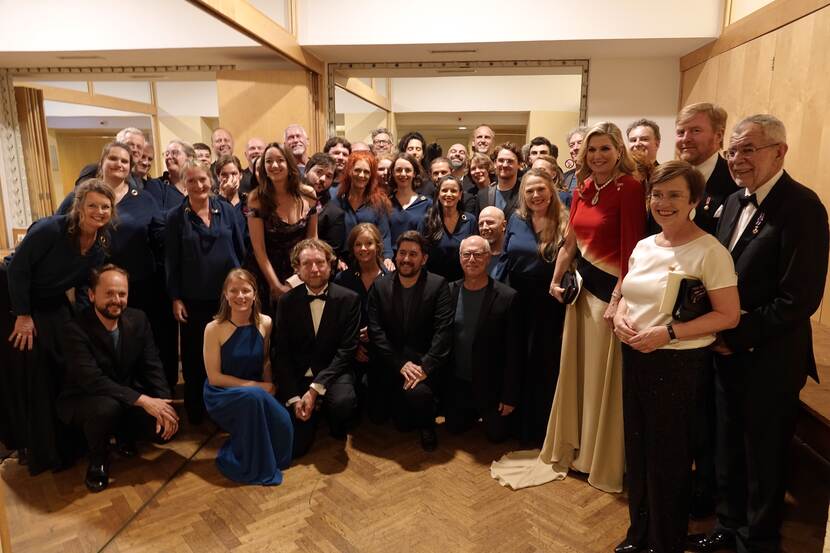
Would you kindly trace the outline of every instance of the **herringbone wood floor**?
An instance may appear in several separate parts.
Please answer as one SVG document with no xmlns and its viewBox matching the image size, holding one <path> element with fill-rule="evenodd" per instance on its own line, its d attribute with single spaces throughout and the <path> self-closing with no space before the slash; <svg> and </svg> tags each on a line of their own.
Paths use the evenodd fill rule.
<svg viewBox="0 0 830 553">
<path fill-rule="evenodd" d="M 167 447 L 145 446 L 141 459 L 114 460 L 112 486 L 100 495 L 87 494 L 82 482 L 84 462 L 65 472 L 30 477 L 13 461 L 5 461 L 2 470 L 15 553 L 160 552 L 203 553 L 218 551 L 253 552 L 431 552 L 609 552 L 623 538 L 627 524 L 625 495 L 609 495 L 592 488 L 579 476 L 532 489 L 512 493 L 489 478 L 489 463 L 516 445 L 491 446 L 476 431 L 459 438 L 442 433 L 438 452 L 423 453 L 414 435 L 364 423 L 344 446 L 321 433 L 312 454 L 285 472 L 285 482 L 279 487 L 239 486 L 221 477 L 212 460 L 225 437 L 205 429 L 190 429 Z M 818 515 L 808 515 L 810 498 L 788 499 L 792 511 L 785 527 L 787 552 L 820 553 L 825 524 L 827 479 L 821 481 L 826 499 Z M 816 490 L 816 467 L 795 464 L 794 473 L 809 474 L 809 489 Z"/>
</svg>

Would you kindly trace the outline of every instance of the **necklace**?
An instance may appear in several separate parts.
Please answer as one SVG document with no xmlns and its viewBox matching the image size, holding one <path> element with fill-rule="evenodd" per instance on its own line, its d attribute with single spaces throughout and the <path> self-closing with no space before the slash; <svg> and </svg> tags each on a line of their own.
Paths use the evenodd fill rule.
<svg viewBox="0 0 830 553">
<path fill-rule="evenodd" d="M 595 194 L 591 200 L 591 205 L 594 206 L 598 205 L 600 198 L 600 192 L 607 186 L 617 178 L 613 174 L 612 177 L 604 183 L 602 185 L 598 185 L 594 182 L 595 190 Z M 584 200 L 581 191 L 579 196 Z"/>
</svg>

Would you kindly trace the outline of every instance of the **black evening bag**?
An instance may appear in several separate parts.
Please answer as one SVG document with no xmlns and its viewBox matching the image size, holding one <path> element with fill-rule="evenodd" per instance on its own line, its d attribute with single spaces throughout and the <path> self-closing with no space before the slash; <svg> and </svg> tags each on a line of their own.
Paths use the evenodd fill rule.
<svg viewBox="0 0 830 553">
<path fill-rule="evenodd" d="M 712 306 L 705 288 L 703 284 L 699 279 L 687 278 L 683 278 L 679 286 L 677 297 L 672 313 L 673 319 L 682 322 L 690 321 L 711 311 Z"/>
<path fill-rule="evenodd" d="M 562 276 L 560 285 L 564 290 L 562 297 L 563 304 L 572 304 L 576 299 L 579 292 L 579 284 L 577 280 L 575 271 L 571 270 L 567 270 Z"/>
</svg>

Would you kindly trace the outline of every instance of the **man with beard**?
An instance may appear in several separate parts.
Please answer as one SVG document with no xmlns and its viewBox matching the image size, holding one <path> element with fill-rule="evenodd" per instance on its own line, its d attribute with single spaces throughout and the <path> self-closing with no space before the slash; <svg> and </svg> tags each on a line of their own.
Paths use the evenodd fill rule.
<svg viewBox="0 0 830 553">
<path fill-rule="evenodd" d="M 127 307 L 128 293 L 128 275 L 122 268 L 109 264 L 94 272 L 88 294 L 91 306 L 77 315 L 67 326 L 62 341 L 66 362 L 64 386 L 57 400 L 57 413 L 62 421 L 83 430 L 89 452 L 89 463 L 85 479 L 86 487 L 93 492 L 103 491 L 109 483 L 109 440 L 115 435 L 117 452 L 125 458 L 137 455 L 135 439 L 154 434 L 162 441 L 168 441 L 178 431 L 178 417 L 171 404 L 171 395 L 156 348 L 148 319 L 142 311 Z"/>
<path fill-rule="evenodd" d="M 467 176 L 467 152 L 466 148 L 463 144 L 457 143 L 450 146 L 448 150 L 447 157 L 449 161 L 452 174 L 457 178 L 464 180 L 463 186 L 465 191 L 475 184 L 466 182 Z"/>
<path fill-rule="evenodd" d="M 520 149 L 515 143 L 505 142 L 496 148 L 496 164 L 497 182 L 484 189 L 479 190 L 477 197 L 477 213 L 489 206 L 495 206 L 503 211 L 507 221 L 518 206 L 518 173 L 520 164 L 522 160 Z"/>
<path fill-rule="evenodd" d="M 301 175 L 304 175 L 308 158 L 308 138 L 306 130 L 300 124 L 291 124 L 284 130 L 284 140 L 285 148 L 291 152 L 294 157 Z"/>
<path fill-rule="evenodd" d="M 342 178 L 342 174 L 351 151 L 351 144 L 346 138 L 334 136 L 328 139 L 324 145 L 323 152 L 333 157 L 336 163 L 333 183 L 329 191 L 331 197 L 336 197 L 337 188 Z"/>
<path fill-rule="evenodd" d="M 327 243 L 332 247 L 339 259 L 343 258 L 343 248 L 345 240 L 345 213 L 336 201 L 332 201 L 329 190 L 333 182 L 336 162 L 331 155 L 324 153 L 315 153 L 308 161 L 306 166 L 305 179 L 307 184 L 313 187 L 318 199 L 318 214 L 317 233 L 319 238 Z"/>
<path fill-rule="evenodd" d="M 248 163 L 248 167 L 242 171 L 239 190 L 240 195 L 249 193 L 257 184 L 255 173 L 256 172 L 255 163 L 262 154 L 266 145 L 263 139 L 255 137 L 248 140 L 245 150 L 244 155 Z"/>
<path fill-rule="evenodd" d="M 434 451 L 438 445 L 435 430 L 435 391 L 440 372 L 436 374 L 449 359 L 452 346 L 452 331 L 453 311 L 447 282 L 442 277 L 425 271 L 427 241 L 420 233 L 410 230 L 401 234 L 397 241 L 396 263 L 397 271 L 376 281 L 369 293 L 369 342 L 372 354 L 378 361 L 377 369 L 380 389 L 376 395 L 383 398 L 383 405 L 377 405 L 377 412 L 387 416 L 393 408 L 396 425 L 400 430 L 419 430 L 422 448 L 426 451 Z"/>
</svg>

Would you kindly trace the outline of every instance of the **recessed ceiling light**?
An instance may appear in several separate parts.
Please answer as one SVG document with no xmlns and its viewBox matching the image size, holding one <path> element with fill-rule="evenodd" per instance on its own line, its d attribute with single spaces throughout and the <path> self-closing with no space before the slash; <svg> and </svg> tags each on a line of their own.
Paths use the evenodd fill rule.
<svg viewBox="0 0 830 553">
<path fill-rule="evenodd" d="M 465 126 L 459 126 L 458 125 L 457 130 L 467 130 L 467 127 Z"/>
</svg>

